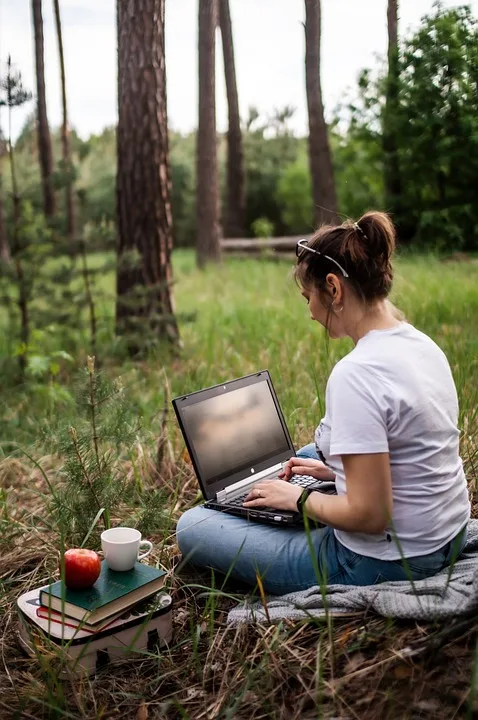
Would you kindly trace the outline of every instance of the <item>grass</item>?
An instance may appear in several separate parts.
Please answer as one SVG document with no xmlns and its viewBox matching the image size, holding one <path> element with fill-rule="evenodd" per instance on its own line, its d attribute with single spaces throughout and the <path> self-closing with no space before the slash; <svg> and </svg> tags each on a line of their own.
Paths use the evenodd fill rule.
<svg viewBox="0 0 478 720">
<path fill-rule="evenodd" d="M 75 419 L 69 396 L 73 368 L 65 364 L 54 382 L 37 382 L 24 388 L 1 388 L 3 459 L 0 463 L 0 718 L 117 718 L 140 720 L 156 718 L 432 718 L 473 717 L 478 710 L 475 700 L 477 683 L 476 620 L 444 625 L 391 621 L 366 613 L 362 618 L 334 620 L 331 624 L 303 623 L 233 629 L 226 624 L 227 611 L 236 601 L 234 593 L 222 593 L 208 576 L 173 576 L 171 582 L 175 600 L 174 641 L 169 651 L 138 656 L 85 681 L 58 680 L 56 658 L 48 656 L 43 665 L 22 656 L 16 640 L 14 602 L 19 593 L 47 581 L 58 565 L 55 535 L 45 510 L 48 488 L 38 466 L 11 450 L 10 440 L 21 442 L 44 470 L 50 482 L 57 482 L 61 459 L 49 454 L 39 440 L 39 428 L 49 428 L 58 414 Z M 331 343 L 328 353 L 322 331 L 312 323 L 286 263 L 235 260 L 199 273 L 192 254 L 184 251 L 175 254 L 175 296 L 184 347 L 178 358 L 160 349 L 147 361 L 134 365 L 105 350 L 101 359 L 106 373 L 121 376 L 130 391 L 136 412 L 144 418 L 142 436 L 124 459 L 124 473 L 138 479 L 142 494 L 161 486 L 169 499 L 166 515 L 153 531 L 154 559 L 171 569 L 175 555 L 174 522 L 199 496 L 195 478 L 183 455 L 183 444 L 173 415 L 163 413 L 170 397 L 267 367 L 270 371 L 296 446 L 309 442 L 321 416 L 326 379 L 333 364 L 351 348 L 348 342 Z M 478 266 L 475 261 L 443 263 L 434 257 L 407 257 L 398 261 L 394 299 L 412 323 L 436 339 L 450 360 L 459 396 L 463 455 L 473 500 L 478 479 L 478 289 Z M 86 334 L 73 352 L 80 367 L 88 352 Z M 97 277 L 97 290 L 113 291 L 113 276 Z M 111 319 L 113 307 L 105 302 L 101 313 Z M 156 460 L 158 438 L 163 440 L 161 463 Z"/>
</svg>

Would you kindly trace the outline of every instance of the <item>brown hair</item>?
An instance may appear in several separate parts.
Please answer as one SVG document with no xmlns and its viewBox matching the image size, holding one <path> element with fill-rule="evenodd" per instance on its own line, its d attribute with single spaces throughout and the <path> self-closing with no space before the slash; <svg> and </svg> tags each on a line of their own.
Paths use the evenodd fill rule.
<svg viewBox="0 0 478 720">
<path fill-rule="evenodd" d="M 323 292 L 325 288 L 325 277 L 332 272 L 339 276 L 343 275 L 335 263 L 324 257 L 326 255 L 340 265 L 349 276 L 345 280 L 363 301 L 370 302 L 387 297 L 392 287 L 393 275 L 391 260 L 396 245 L 396 231 L 388 214 L 376 211 L 366 212 L 356 223 L 349 220 L 339 226 L 322 226 L 310 239 L 306 246 L 320 253 L 320 256 L 305 249 L 300 253 L 295 270 L 295 278 L 304 288 L 313 288 Z"/>
</svg>

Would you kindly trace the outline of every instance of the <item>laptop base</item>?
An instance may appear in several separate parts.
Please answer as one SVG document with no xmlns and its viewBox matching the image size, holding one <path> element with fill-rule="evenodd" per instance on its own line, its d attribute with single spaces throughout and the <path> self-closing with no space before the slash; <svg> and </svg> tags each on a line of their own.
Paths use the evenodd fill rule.
<svg viewBox="0 0 478 720">
<path fill-rule="evenodd" d="M 240 517 L 250 520 L 257 521 L 277 526 L 295 526 L 304 524 L 302 518 L 298 512 L 294 513 L 288 511 L 256 508 L 252 509 L 243 507 L 222 504 L 211 501 L 204 503 L 204 507 Z"/>
<path fill-rule="evenodd" d="M 244 497 L 233 503 L 222 503 L 212 500 L 205 502 L 204 507 L 251 520 L 269 524 L 276 526 L 304 526 L 303 516 L 298 512 L 286 511 L 268 507 L 260 508 L 245 508 L 242 504 Z M 304 487 L 313 487 L 317 491 L 326 494 L 336 494 L 336 489 L 334 481 L 318 481 L 308 476 L 299 476 L 291 481 L 292 483 Z M 310 524 L 317 528 L 326 527 L 323 523 L 310 519 Z"/>
</svg>

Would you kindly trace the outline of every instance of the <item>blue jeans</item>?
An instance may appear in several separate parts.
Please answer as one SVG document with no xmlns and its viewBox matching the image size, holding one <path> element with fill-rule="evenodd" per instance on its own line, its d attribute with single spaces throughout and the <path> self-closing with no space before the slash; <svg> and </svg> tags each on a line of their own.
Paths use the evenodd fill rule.
<svg viewBox="0 0 478 720">
<path fill-rule="evenodd" d="M 315 443 L 310 443 L 298 450 L 296 456 L 304 458 L 319 459 Z"/>
<path fill-rule="evenodd" d="M 177 527 L 177 542 L 185 560 L 199 566 L 210 567 L 255 587 L 258 574 L 267 593 L 279 595 L 305 589 L 319 584 L 372 585 L 388 580 L 419 580 L 433 575 L 454 561 L 460 554 L 466 539 L 466 530 L 439 550 L 431 554 L 406 560 L 386 561 L 360 555 L 348 549 L 336 539 L 333 528 L 310 528 L 308 533 L 301 527 L 282 528 L 263 524 L 198 506 L 184 513 L 179 520 Z M 314 444 L 299 451 L 296 455 L 304 457 L 317 457 Z"/>
</svg>

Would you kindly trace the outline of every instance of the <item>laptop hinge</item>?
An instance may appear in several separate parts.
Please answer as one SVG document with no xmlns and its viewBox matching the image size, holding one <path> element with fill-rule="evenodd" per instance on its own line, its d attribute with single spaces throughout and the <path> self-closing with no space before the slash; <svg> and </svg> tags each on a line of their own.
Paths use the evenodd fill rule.
<svg viewBox="0 0 478 720">
<path fill-rule="evenodd" d="M 283 463 L 277 463 L 277 464 L 261 472 L 256 474 L 252 477 L 248 477 L 237 482 L 219 491 L 216 495 L 216 500 L 223 504 L 229 501 L 233 500 L 247 492 L 249 488 L 262 479 L 276 475 L 283 469 Z"/>
</svg>

